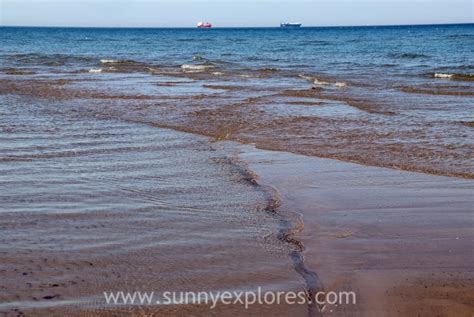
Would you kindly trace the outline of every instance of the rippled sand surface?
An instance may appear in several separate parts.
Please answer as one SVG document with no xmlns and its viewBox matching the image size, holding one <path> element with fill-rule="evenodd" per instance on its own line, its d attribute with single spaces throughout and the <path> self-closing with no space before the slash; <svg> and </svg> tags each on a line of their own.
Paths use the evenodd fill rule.
<svg viewBox="0 0 474 317">
<path fill-rule="evenodd" d="M 274 202 L 272 195 L 256 185 L 248 171 L 232 158 L 210 145 L 207 139 L 179 132 L 109 119 L 84 118 L 51 101 L 45 102 L 13 96 L 2 97 L 2 124 L 11 128 L 2 134 L 0 171 L 1 189 L 1 280 L 0 311 L 14 314 L 14 310 L 38 316 L 91 313 L 105 313 L 109 310 L 102 295 L 103 291 L 183 291 L 252 290 L 259 286 L 268 289 L 302 289 L 304 280 L 293 270 L 293 264 L 287 254 L 292 248 L 278 241 L 279 220 L 269 206 Z M 184 314 L 197 308 L 181 307 L 139 308 L 161 314 Z"/>
<path fill-rule="evenodd" d="M 270 184 L 280 193 L 282 201 L 281 210 L 301 214 L 305 227 L 294 236 L 305 245 L 305 262 L 307 267 L 316 271 L 325 290 L 355 292 L 357 296 L 357 305 L 328 305 L 322 315 L 352 316 L 470 316 L 474 308 L 474 251 L 473 182 L 468 180 L 364 166 L 327 159 L 296 155 L 283 152 L 261 151 L 249 146 L 239 147 L 235 150 L 241 152 L 241 156 L 260 177 L 259 183 Z"/>
</svg>

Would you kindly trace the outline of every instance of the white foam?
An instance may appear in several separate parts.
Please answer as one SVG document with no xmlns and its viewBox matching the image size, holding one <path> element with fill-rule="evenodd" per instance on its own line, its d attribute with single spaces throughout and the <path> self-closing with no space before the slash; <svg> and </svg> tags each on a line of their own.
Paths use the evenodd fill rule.
<svg viewBox="0 0 474 317">
<path fill-rule="evenodd" d="M 432 76 L 435 78 L 451 78 L 455 75 L 453 74 L 437 73 L 436 73 Z"/>
<path fill-rule="evenodd" d="M 312 76 L 305 75 L 303 74 L 299 74 L 298 76 L 303 79 L 312 82 L 314 85 L 319 86 L 332 86 L 338 88 L 342 88 L 347 87 L 347 83 L 343 82 L 330 82 L 322 80 L 320 80 Z"/>
<path fill-rule="evenodd" d="M 101 73 L 102 71 L 102 69 L 91 69 L 90 68 L 89 73 Z"/>
<path fill-rule="evenodd" d="M 336 82 L 334 85 L 335 87 L 342 88 L 347 86 L 347 84 L 343 82 Z"/>
<path fill-rule="evenodd" d="M 102 59 L 99 61 L 103 64 L 117 63 L 118 62 L 117 60 L 107 59 Z"/>
<path fill-rule="evenodd" d="M 331 85 L 331 83 L 329 82 L 324 81 L 316 79 L 314 79 L 313 82 L 315 85 L 320 85 L 318 86 L 325 85 Z"/>
<path fill-rule="evenodd" d="M 313 83 L 318 86 L 333 86 L 337 88 L 342 88 L 347 87 L 347 84 L 344 82 L 336 82 L 334 83 L 320 80 L 316 79 L 314 79 Z"/>
<path fill-rule="evenodd" d="M 183 64 L 181 67 L 182 70 L 186 72 L 201 72 L 206 70 L 207 69 L 215 67 L 212 65 L 199 65 L 187 64 Z"/>
<path fill-rule="evenodd" d="M 298 76 L 303 79 L 310 81 L 314 81 L 314 77 L 308 76 L 303 74 L 299 74 Z"/>
</svg>

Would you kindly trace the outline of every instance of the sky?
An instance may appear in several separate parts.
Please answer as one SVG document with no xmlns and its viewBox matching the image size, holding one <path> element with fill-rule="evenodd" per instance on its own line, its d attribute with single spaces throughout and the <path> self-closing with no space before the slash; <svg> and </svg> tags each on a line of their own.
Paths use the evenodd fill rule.
<svg viewBox="0 0 474 317">
<path fill-rule="evenodd" d="M 474 23 L 474 0 L 300 0 L 207 0 L 41 0 L 0 0 L 0 25 L 41 26 L 83 26 L 106 27 L 194 27 L 198 21 L 208 21 L 219 27 L 246 26 L 278 26 L 280 22 L 299 22 L 306 26 L 376 25 L 458 23 Z"/>
</svg>

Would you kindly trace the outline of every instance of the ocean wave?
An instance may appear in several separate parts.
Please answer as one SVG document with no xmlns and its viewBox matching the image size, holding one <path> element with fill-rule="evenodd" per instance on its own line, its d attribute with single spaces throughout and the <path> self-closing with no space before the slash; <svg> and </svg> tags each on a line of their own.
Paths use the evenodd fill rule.
<svg viewBox="0 0 474 317">
<path fill-rule="evenodd" d="M 434 73 L 429 75 L 434 78 L 448 79 L 452 79 L 462 81 L 474 81 L 474 74 L 470 74 L 454 73 Z"/>
<path fill-rule="evenodd" d="M 332 82 L 324 80 L 319 79 L 313 76 L 303 75 L 305 74 L 300 74 L 299 77 L 306 80 L 311 82 L 315 85 L 320 87 L 323 86 L 329 86 L 337 88 L 343 88 L 347 87 L 347 83 L 338 81 L 332 81 Z"/>
<path fill-rule="evenodd" d="M 437 78 L 451 78 L 455 75 L 454 74 L 450 74 L 438 73 L 434 73 L 433 75 L 432 73 L 432 77 Z"/>
<path fill-rule="evenodd" d="M 300 74 L 297 76 L 308 81 L 314 81 L 314 77 L 302 74 Z"/>
<path fill-rule="evenodd" d="M 92 73 L 100 73 L 104 70 L 100 69 L 89 69 L 89 71 L 87 72 Z"/>
<path fill-rule="evenodd" d="M 329 82 L 316 79 L 313 82 L 314 85 L 321 86 L 333 86 L 337 88 L 343 88 L 347 86 L 348 85 L 344 82 Z"/>
<path fill-rule="evenodd" d="M 106 59 L 102 59 L 99 61 L 103 64 L 113 64 L 118 65 L 116 64 L 125 65 L 130 65 L 137 64 L 139 63 L 133 60 L 122 60 Z"/>
<path fill-rule="evenodd" d="M 206 64 L 185 64 L 181 65 L 181 69 L 185 72 L 202 72 L 215 67 L 215 65 L 214 65 L 210 63 Z"/>
<path fill-rule="evenodd" d="M 160 71 L 161 70 L 155 67 L 147 67 L 145 68 L 147 72 L 149 72 L 153 74 L 154 73 L 156 73 Z"/>
<path fill-rule="evenodd" d="M 161 69 L 161 65 L 147 63 L 129 59 L 101 59 L 100 63 L 103 67 L 103 72 L 108 72 L 129 73 L 158 73 Z"/>
</svg>

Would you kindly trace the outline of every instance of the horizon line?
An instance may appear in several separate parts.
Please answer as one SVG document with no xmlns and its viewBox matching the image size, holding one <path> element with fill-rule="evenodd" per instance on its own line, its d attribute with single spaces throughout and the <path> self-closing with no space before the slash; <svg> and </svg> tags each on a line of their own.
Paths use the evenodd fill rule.
<svg viewBox="0 0 474 317">
<path fill-rule="evenodd" d="M 134 29 L 197 29 L 197 26 L 87 26 L 67 25 L 63 26 L 57 25 L 0 25 L 0 28 L 16 28 L 14 27 L 23 28 L 92 28 L 105 29 L 109 28 Z M 418 23 L 396 24 L 388 24 L 344 25 L 303 25 L 299 28 L 327 28 L 350 27 L 386 27 L 409 26 L 437 26 L 460 25 L 469 25 L 474 24 L 474 22 L 450 22 L 446 23 Z M 213 26 L 212 29 L 241 28 L 280 28 L 279 24 L 269 26 Z"/>
</svg>

